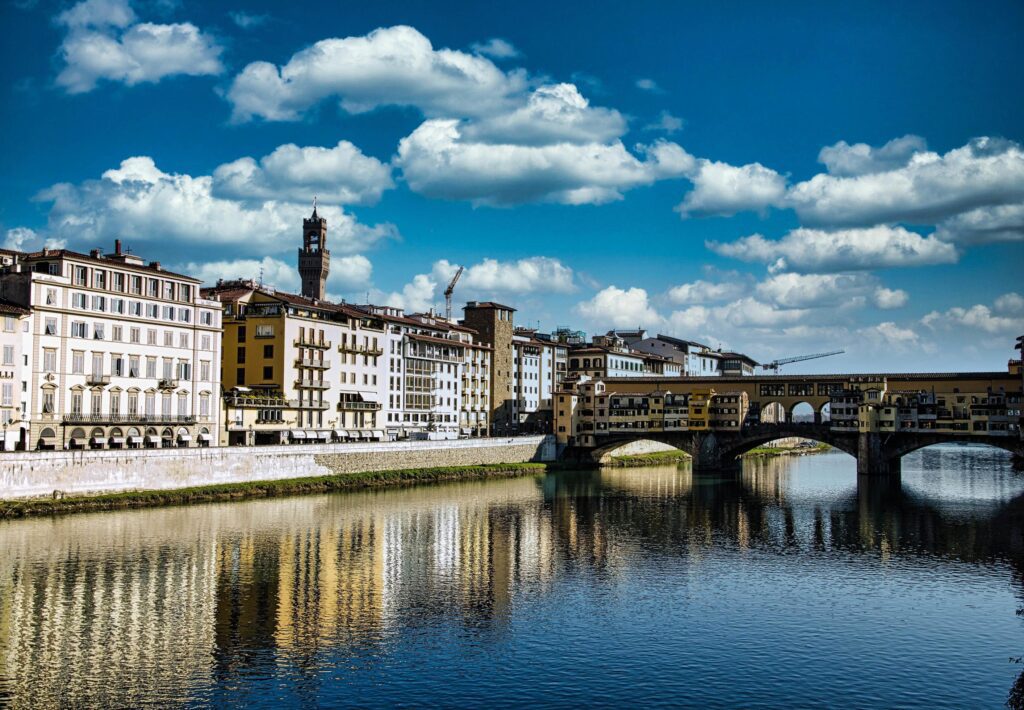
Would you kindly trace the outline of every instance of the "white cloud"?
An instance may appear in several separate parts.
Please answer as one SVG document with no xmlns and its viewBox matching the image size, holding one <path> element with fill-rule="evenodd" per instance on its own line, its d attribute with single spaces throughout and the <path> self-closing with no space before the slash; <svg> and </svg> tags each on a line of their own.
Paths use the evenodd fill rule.
<svg viewBox="0 0 1024 710">
<path fill-rule="evenodd" d="M 213 177 L 163 173 L 149 156 L 139 156 L 125 159 L 118 168 L 106 171 L 99 180 L 88 180 L 79 184 L 60 183 L 40 193 L 38 200 L 53 202 L 48 219 L 49 236 L 86 247 L 122 238 L 129 244 L 136 242 L 195 244 L 208 248 L 229 246 L 245 254 L 278 253 L 291 250 L 298 241 L 297 231 L 309 211 L 308 205 L 270 200 L 252 205 L 213 196 Z M 352 216 L 333 206 L 325 206 L 318 211 L 328 220 L 328 246 L 336 254 L 363 252 L 379 241 L 396 235 L 396 229 L 388 223 L 371 227 L 358 223 Z"/>
<path fill-rule="evenodd" d="M 485 42 L 472 44 L 471 47 L 474 52 L 491 57 L 495 59 L 507 59 L 519 57 L 521 53 L 516 47 L 506 40 L 499 38 L 491 38 Z"/>
<path fill-rule="evenodd" d="M 945 241 L 968 245 L 1024 241 L 1024 203 L 1011 204 L 977 208 L 949 218 L 939 223 L 934 236 Z"/>
<path fill-rule="evenodd" d="M 534 146 L 567 143 L 579 144 L 604 143 L 614 140 L 626 132 L 626 121 L 618 111 L 592 106 L 574 84 L 562 83 L 539 87 L 530 94 L 525 104 L 515 110 L 463 123 L 459 131 L 465 141 L 474 143 L 507 144 Z"/>
<path fill-rule="evenodd" d="M 466 142 L 463 138 L 463 128 L 458 120 L 428 120 L 400 142 L 396 162 L 411 190 L 429 197 L 471 201 L 477 204 L 505 205 L 529 202 L 557 202 L 565 204 L 598 204 L 619 199 L 626 190 L 683 174 L 693 159 L 674 143 L 658 142 L 650 146 L 638 146 L 644 157 L 642 161 L 625 149 L 621 142 L 576 144 L 568 143 L 534 146 Z"/>
<path fill-rule="evenodd" d="M 264 285 L 288 292 L 297 291 L 300 287 L 300 279 L 295 265 L 268 256 L 261 259 L 239 259 L 181 263 L 170 268 L 175 271 L 191 275 L 202 280 L 205 285 L 215 285 L 219 279 L 229 280 L 234 279 L 250 279 L 258 282 L 262 278 Z"/>
<path fill-rule="evenodd" d="M 636 80 L 635 85 L 639 89 L 653 93 L 664 93 L 664 91 L 653 79 L 647 78 L 641 78 Z"/>
<path fill-rule="evenodd" d="M 757 163 L 738 166 L 702 159 L 697 162 L 697 170 L 689 178 L 695 185 L 676 209 L 685 217 L 692 214 L 707 215 L 730 215 L 747 210 L 762 211 L 768 207 L 780 205 L 785 195 L 787 179 L 778 173 Z"/>
<path fill-rule="evenodd" d="M 371 298 L 377 303 L 403 309 L 408 313 L 421 312 L 427 311 L 435 306 L 435 295 L 438 285 L 437 281 L 427 274 L 418 274 L 398 292 L 387 293 L 376 291 L 371 293 Z"/>
<path fill-rule="evenodd" d="M 392 187 L 391 168 L 375 158 L 366 156 L 353 143 L 342 140 L 334 148 L 312 147 L 300 147 L 293 144 L 281 145 L 258 162 L 249 156 L 220 166 L 213 173 L 213 196 L 244 200 L 283 200 L 307 202 L 316 194 L 322 201 L 346 204 L 371 204 L 378 201 L 383 191 Z"/>
<path fill-rule="evenodd" d="M 153 23 L 134 23 L 135 14 L 125 0 L 85 0 L 59 15 L 56 21 L 68 28 L 68 34 L 61 45 L 60 53 L 65 65 L 56 78 L 56 83 L 73 94 L 91 91 L 103 79 L 125 83 L 130 86 L 140 83 L 157 81 L 172 75 L 216 75 L 224 70 L 219 58 L 222 49 L 212 37 L 203 33 L 192 23 L 157 24 Z"/>
<path fill-rule="evenodd" d="M 233 11 L 228 13 L 232 21 L 239 27 L 243 29 L 248 29 L 260 26 L 266 23 L 271 17 L 266 14 L 258 14 L 241 11 Z"/>
<path fill-rule="evenodd" d="M 1018 143 L 983 136 L 942 155 L 930 152 L 915 152 L 904 167 L 881 172 L 848 176 L 819 174 L 790 188 L 786 203 L 794 208 L 804 224 L 810 226 L 852 226 L 896 222 L 930 224 L 976 208 L 1024 202 L 1024 151 Z"/>
<path fill-rule="evenodd" d="M 797 323 L 806 320 L 809 314 L 806 309 L 798 308 L 779 308 L 771 304 L 760 301 L 751 297 L 746 297 L 720 307 L 716 307 L 712 312 L 713 318 L 718 321 L 722 321 L 736 328 L 752 327 L 757 328 L 769 328 Z"/>
<path fill-rule="evenodd" d="M 865 295 L 873 290 L 876 282 L 875 278 L 864 273 L 846 274 L 800 274 L 791 272 L 777 274 L 768 278 L 756 286 L 757 295 L 778 306 L 793 308 L 817 308 L 829 306 L 858 305 Z"/>
<path fill-rule="evenodd" d="M 66 247 L 66 240 L 61 239 L 45 238 L 34 230 L 23 227 L 15 227 L 6 231 L 3 243 L 3 248 L 18 251 L 30 252 L 38 250 L 44 247 L 57 249 Z"/>
<path fill-rule="evenodd" d="M 858 332 L 872 344 L 905 352 L 922 346 L 920 336 L 913 329 L 898 326 L 895 322 L 888 321 L 872 326 L 861 328 Z"/>
<path fill-rule="evenodd" d="M 793 230 L 780 240 L 770 240 L 756 234 L 729 243 L 707 242 L 708 248 L 720 255 L 746 261 L 770 263 L 775 270 L 790 269 L 807 272 L 828 272 L 955 263 L 959 257 L 955 247 L 932 236 L 924 237 L 900 227 L 878 226 L 873 228 L 830 231 L 802 228 Z"/>
<path fill-rule="evenodd" d="M 847 177 L 884 172 L 905 167 L 915 154 L 926 150 L 926 143 L 923 138 L 913 135 L 907 135 L 890 141 L 878 148 L 861 143 L 851 145 L 843 141 L 821 149 L 817 160 L 825 165 L 829 173 L 836 176 Z"/>
<path fill-rule="evenodd" d="M 702 280 L 686 283 L 670 288 L 666 295 L 670 302 L 678 305 L 699 304 L 710 302 L 729 300 L 737 298 L 746 290 L 745 284 L 730 282 L 723 282 L 715 283 Z"/>
<path fill-rule="evenodd" d="M 538 256 L 520 259 L 516 261 L 504 262 L 488 258 L 477 264 L 468 266 L 459 281 L 458 288 L 460 292 L 468 291 L 480 294 L 503 293 L 525 294 L 542 293 L 573 293 L 576 289 L 573 270 L 556 259 Z M 433 265 L 432 274 L 435 279 L 446 284 L 453 276 L 458 266 L 445 260 L 439 260 Z"/>
<path fill-rule="evenodd" d="M 884 287 L 878 287 L 873 294 L 873 299 L 876 306 L 881 309 L 886 310 L 901 308 L 906 305 L 909 300 L 909 296 L 907 292 L 901 289 L 891 289 Z"/>
<path fill-rule="evenodd" d="M 324 39 L 297 53 L 282 67 L 263 61 L 250 63 L 234 79 L 226 96 L 233 106 L 233 118 L 239 122 L 259 117 L 269 120 L 296 120 L 303 112 L 330 97 L 337 98 L 342 109 L 350 113 L 362 113 L 384 105 L 415 106 L 429 116 L 476 116 L 494 113 L 512 106 L 511 98 L 522 93 L 528 83 L 522 71 L 503 72 L 485 57 L 449 49 L 435 50 L 427 38 L 411 26 L 397 26 L 377 29 L 365 36 Z"/>
<path fill-rule="evenodd" d="M 635 287 L 624 290 L 613 285 L 605 288 L 590 299 L 576 305 L 576 312 L 589 322 L 600 328 L 610 327 L 617 328 L 638 327 L 647 328 L 656 327 L 662 323 L 662 319 L 651 305 L 645 289 Z"/>
<path fill-rule="evenodd" d="M 994 309 L 997 313 L 1009 315 L 1024 315 L 1024 297 L 1015 292 L 1010 292 L 1002 295 L 995 300 L 994 305 Z"/>
<path fill-rule="evenodd" d="M 658 119 L 648 125 L 644 126 L 644 130 L 657 131 L 661 131 L 670 135 L 683 129 L 684 123 L 683 119 L 675 116 L 668 112 L 663 110 L 659 115 Z"/>
</svg>

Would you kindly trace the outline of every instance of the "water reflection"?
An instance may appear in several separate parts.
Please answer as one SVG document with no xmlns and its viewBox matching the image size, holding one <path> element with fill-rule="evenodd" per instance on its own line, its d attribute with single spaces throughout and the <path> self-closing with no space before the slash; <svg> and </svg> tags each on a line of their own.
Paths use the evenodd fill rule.
<svg viewBox="0 0 1024 710">
<path fill-rule="evenodd" d="M 0 703 L 17 706 L 259 703 L 382 703 L 400 698 L 403 682 L 415 688 L 417 702 L 470 700 L 472 689 L 451 690 L 419 677 L 435 657 L 466 664 L 469 677 L 479 658 L 465 656 L 466 648 L 513 656 L 551 632 L 527 620 L 541 609 L 571 627 L 576 609 L 643 578 L 656 585 L 677 574 L 680 586 L 736 570 L 769 589 L 792 563 L 827 577 L 847 559 L 908 560 L 915 570 L 958 563 L 970 575 L 972 566 L 984 565 L 983 583 L 1020 589 L 1024 560 L 1024 485 L 1005 466 L 968 473 L 925 454 L 906 468 L 904 487 L 859 485 L 842 455 L 793 462 L 775 458 L 748 464 L 738 478 L 695 478 L 687 468 L 612 469 L 500 481 L 15 522 L 0 525 Z M 636 614 L 647 602 L 611 597 L 622 615 Z M 582 631 L 573 652 L 583 654 L 594 640 Z M 496 704 L 529 698 L 497 693 Z M 583 672 L 558 677 L 570 687 Z M 998 686 L 1003 698 L 1012 678 Z M 951 488 L 957 495 L 933 495 Z"/>
</svg>

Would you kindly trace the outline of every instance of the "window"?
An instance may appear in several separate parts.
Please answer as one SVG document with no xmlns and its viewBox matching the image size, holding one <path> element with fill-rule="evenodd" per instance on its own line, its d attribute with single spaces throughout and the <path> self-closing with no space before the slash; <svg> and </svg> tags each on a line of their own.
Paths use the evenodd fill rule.
<svg viewBox="0 0 1024 710">
<path fill-rule="evenodd" d="M 175 316 L 175 311 L 174 307 L 168 306 L 163 306 L 161 310 L 162 316 L 163 319 L 173 321 Z"/>
<path fill-rule="evenodd" d="M 237 330 L 238 334 L 238 342 L 246 342 L 246 326 L 239 326 Z"/>
<path fill-rule="evenodd" d="M 107 273 L 103 270 L 98 269 L 93 271 L 93 287 L 99 289 L 106 289 L 107 279 Z"/>
<path fill-rule="evenodd" d="M 57 290 L 49 287 L 46 291 L 45 301 L 46 305 L 56 305 L 57 301 Z"/>
<path fill-rule="evenodd" d="M 104 357 L 102 353 L 94 353 L 92 356 L 92 374 L 96 376 L 101 376 L 103 372 Z"/>
<path fill-rule="evenodd" d="M 212 340 L 210 335 L 205 334 L 201 336 L 201 349 L 206 351 L 211 350 L 211 344 Z"/>
<path fill-rule="evenodd" d="M 102 391 L 93 391 L 90 396 L 91 408 L 91 413 L 95 416 L 99 416 L 102 411 Z"/>
<path fill-rule="evenodd" d="M 147 329 L 147 345 L 157 345 L 157 331 L 154 329 Z"/>
<path fill-rule="evenodd" d="M 178 364 L 178 376 L 180 379 L 187 380 L 191 379 L 192 373 L 191 366 L 191 362 L 182 360 Z"/>
<path fill-rule="evenodd" d="M 168 380 L 172 378 L 173 368 L 173 362 L 172 358 L 163 358 L 162 363 L 162 378 Z"/>
<path fill-rule="evenodd" d="M 104 340 L 104 324 L 95 324 L 93 331 L 93 339 L 98 340 Z"/>
<path fill-rule="evenodd" d="M 127 399 L 127 412 L 129 416 L 136 416 L 138 413 L 138 392 L 129 392 Z"/>
<path fill-rule="evenodd" d="M 130 293 L 136 295 L 142 295 L 142 277 L 134 275 L 130 277 Z"/>
<path fill-rule="evenodd" d="M 186 302 L 190 302 L 192 298 L 192 286 L 183 284 L 179 286 L 179 300 Z"/>
<path fill-rule="evenodd" d="M 2 397 L 0 397 L 0 405 L 8 407 L 13 406 L 13 383 L 3 383 L 2 388 Z"/>
<path fill-rule="evenodd" d="M 236 385 L 245 385 L 245 372 L 244 368 L 238 368 L 236 371 Z"/>
<path fill-rule="evenodd" d="M 263 325 L 256 325 L 255 336 L 258 338 L 266 338 L 274 336 L 274 326 L 271 324 L 267 324 Z"/>
<path fill-rule="evenodd" d="M 81 392 L 72 392 L 71 399 L 71 413 L 77 415 L 82 415 L 82 396 Z"/>
<path fill-rule="evenodd" d="M 4 332 L 15 332 L 16 328 L 16 319 L 11 316 L 4 316 Z"/>
<path fill-rule="evenodd" d="M 204 393 L 200 395 L 200 415 L 207 418 L 210 414 L 210 396 Z"/>
<path fill-rule="evenodd" d="M 45 372 L 51 373 L 56 371 L 56 349 L 44 349 L 43 354 L 43 368 Z"/>
<path fill-rule="evenodd" d="M 187 323 L 191 322 L 191 311 L 187 309 L 178 309 L 178 319 L 179 321 Z"/>
<path fill-rule="evenodd" d="M 145 395 L 145 415 L 151 417 L 155 415 L 155 393 L 147 392 Z"/>
<path fill-rule="evenodd" d="M 43 398 L 42 409 L 43 413 L 54 413 L 54 392 L 51 390 L 45 390 L 43 393 Z"/>
<path fill-rule="evenodd" d="M 172 402 L 172 398 L 170 394 L 164 394 L 161 399 L 161 414 L 165 416 L 170 416 L 171 412 Z"/>
<path fill-rule="evenodd" d="M 44 328 L 44 335 L 57 335 L 57 318 L 46 318 Z"/>
<path fill-rule="evenodd" d="M 202 311 L 200 315 L 200 320 L 201 324 L 207 326 L 211 326 L 213 322 L 213 313 L 210 311 Z"/>
<path fill-rule="evenodd" d="M 274 351 L 274 347 L 271 343 L 267 345 L 264 345 L 263 352 L 263 358 L 273 358 Z"/>
<path fill-rule="evenodd" d="M 110 305 L 110 312 L 118 314 L 123 314 L 125 311 L 125 300 L 116 298 L 111 300 Z"/>
<path fill-rule="evenodd" d="M 210 381 L 210 361 L 201 361 L 200 366 L 200 381 Z"/>
<path fill-rule="evenodd" d="M 80 286 L 87 286 L 88 284 L 86 267 L 80 266 L 75 266 L 73 270 L 73 284 Z"/>
<path fill-rule="evenodd" d="M 188 400 L 187 395 L 179 394 L 178 401 L 177 412 L 179 416 L 183 417 L 188 414 Z"/>
<path fill-rule="evenodd" d="M 189 333 L 179 333 L 179 348 L 189 348 Z"/>
<path fill-rule="evenodd" d="M 75 322 L 73 321 L 71 325 L 71 333 L 72 337 L 87 338 L 88 334 L 87 324 L 84 322 Z"/>
<path fill-rule="evenodd" d="M 72 293 L 72 307 L 78 309 L 87 309 L 87 299 L 85 294 L 81 293 Z"/>
<path fill-rule="evenodd" d="M 72 354 L 72 374 L 84 374 L 84 352 L 80 351 L 74 351 Z"/>
<path fill-rule="evenodd" d="M 159 281 L 156 279 L 147 279 L 146 291 L 146 295 L 154 298 L 159 297 Z"/>
<path fill-rule="evenodd" d="M 124 358 L 119 354 L 111 354 L 111 371 L 114 376 L 124 376 Z"/>
<path fill-rule="evenodd" d="M 136 355 L 132 355 L 129 359 L 129 365 L 128 376 L 134 378 L 139 377 L 140 373 L 140 357 Z"/>
<path fill-rule="evenodd" d="M 263 380 L 273 380 L 273 366 L 265 366 L 263 369 Z"/>
<path fill-rule="evenodd" d="M 120 414 L 120 392 L 111 392 L 110 397 L 110 414 L 116 416 Z"/>
<path fill-rule="evenodd" d="M 14 345 L 3 345 L 3 365 L 14 365 Z"/>
<path fill-rule="evenodd" d="M 137 344 L 141 342 L 141 329 L 133 326 L 130 330 L 130 335 L 129 339 L 131 343 L 135 343 Z"/>
<path fill-rule="evenodd" d="M 237 353 L 236 362 L 239 364 L 244 364 L 246 361 L 246 349 L 243 345 L 237 348 Z"/>
<path fill-rule="evenodd" d="M 163 298 L 166 300 L 173 300 L 174 296 L 174 286 L 173 282 L 167 281 L 163 283 Z"/>
<path fill-rule="evenodd" d="M 118 342 L 123 342 L 123 329 L 121 325 L 116 325 L 112 327 L 112 340 Z"/>
<path fill-rule="evenodd" d="M 146 357 L 146 378 L 156 378 L 156 367 L 157 363 L 155 357 Z"/>
<path fill-rule="evenodd" d="M 129 315 L 137 317 L 142 317 L 142 303 L 138 301 L 129 301 Z"/>
<path fill-rule="evenodd" d="M 125 274 L 115 272 L 113 275 L 113 290 L 119 292 L 123 292 L 125 288 Z"/>
<path fill-rule="evenodd" d="M 146 304 L 146 317 L 150 319 L 157 319 L 159 314 L 159 309 L 158 305 L 154 304 Z"/>
</svg>

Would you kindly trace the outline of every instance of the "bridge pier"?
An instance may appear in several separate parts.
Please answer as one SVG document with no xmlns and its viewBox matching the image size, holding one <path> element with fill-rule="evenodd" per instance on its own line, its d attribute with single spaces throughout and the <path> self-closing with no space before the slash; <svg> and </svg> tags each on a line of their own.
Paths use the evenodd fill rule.
<svg viewBox="0 0 1024 710">
<path fill-rule="evenodd" d="M 689 452 L 692 458 L 691 469 L 694 473 L 734 473 L 742 470 L 742 460 L 726 450 L 714 432 L 707 432 L 694 437 Z"/>
<path fill-rule="evenodd" d="M 857 465 L 858 476 L 888 476 L 899 477 L 901 470 L 901 461 L 899 457 L 894 457 L 886 453 L 882 440 L 882 435 L 874 432 L 865 432 L 858 435 Z"/>
</svg>

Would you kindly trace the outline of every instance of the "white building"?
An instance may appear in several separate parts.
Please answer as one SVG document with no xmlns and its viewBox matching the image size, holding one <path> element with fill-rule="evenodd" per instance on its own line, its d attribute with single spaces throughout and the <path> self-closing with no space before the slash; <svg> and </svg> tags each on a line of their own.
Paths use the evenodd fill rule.
<svg viewBox="0 0 1024 710">
<path fill-rule="evenodd" d="M 164 270 L 158 262 L 147 263 L 135 255 L 122 252 L 118 241 L 112 254 L 103 255 L 98 249 L 87 255 L 65 250 L 50 250 L 20 255 L 0 273 L 0 297 L 30 311 L 30 352 L 22 354 L 28 370 L 25 380 L 25 405 L 22 422 L 26 448 L 86 448 L 177 447 L 214 444 L 221 421 L 220 387 L 221 304 L 199 297 L 199 280 Z"/>
</svg>

